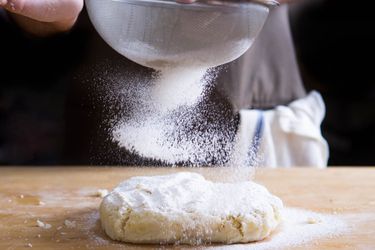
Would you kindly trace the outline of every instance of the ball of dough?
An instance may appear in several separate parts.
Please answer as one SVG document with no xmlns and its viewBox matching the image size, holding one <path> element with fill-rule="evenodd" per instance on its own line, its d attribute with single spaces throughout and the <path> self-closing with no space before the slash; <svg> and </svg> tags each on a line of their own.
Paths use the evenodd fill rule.
<svg viewBox="0 0 375 250">
<path fill-rule="evenodd" d="M 199 174 L 186 172 L 162 176 L 142 177 L 135 177 L 123 182 L 104 198 L 100 207 L 100 215 L 102 226 L 111 239 L 132 243 L 153 243 L 162 244 L 166 243 L 195 245 L 203 243 L 245 243 L 265 239 L 277 226 L 281 220 L 280 212 L 283 206 L 282 201 L 268 192 L 266 188 L 253 182 L 225 183 L 217 183 L 209 181 Z"/>
</svg>

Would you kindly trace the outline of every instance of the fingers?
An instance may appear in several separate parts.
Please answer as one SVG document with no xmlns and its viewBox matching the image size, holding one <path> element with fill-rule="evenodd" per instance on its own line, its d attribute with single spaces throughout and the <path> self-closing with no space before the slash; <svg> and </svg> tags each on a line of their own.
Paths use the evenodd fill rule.
<svg viewBox="0 0 375 250">
<path fill-rule="evenodd" d="M 83 6 L 83 0 L 1 0 L 4 4 L 3 3 L 4 8 L 13 13 L 28 17 L 35 20 L 43 22 L 58 22 L 60 21 L 76 19 Z"/>
<path fill-rule="evenodd" d="M 80 12 L 83 7 L 83 0 L 1 0 L 0 5 L 10 13 L 14 21 L 24 30 L 29 33 L 39 36 L 46 36 L 70 30 L 76 21 Z"/>
</svg>

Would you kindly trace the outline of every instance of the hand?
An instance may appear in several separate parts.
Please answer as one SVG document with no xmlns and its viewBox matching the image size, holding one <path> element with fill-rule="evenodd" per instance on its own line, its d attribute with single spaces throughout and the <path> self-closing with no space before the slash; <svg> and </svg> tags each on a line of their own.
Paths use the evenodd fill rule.
<svg viewBox="0 0 375 250">
<path fill-rule="evenodd" d="M 0 7 L 2 7 L 8 11 L 16 22 L 26 31 L 36 35 L 43 36 L 66 31 L 70 29 L 74 24 L 79 14 L 83 7 L 83 0 L 0 0 Z"/>
</svg>

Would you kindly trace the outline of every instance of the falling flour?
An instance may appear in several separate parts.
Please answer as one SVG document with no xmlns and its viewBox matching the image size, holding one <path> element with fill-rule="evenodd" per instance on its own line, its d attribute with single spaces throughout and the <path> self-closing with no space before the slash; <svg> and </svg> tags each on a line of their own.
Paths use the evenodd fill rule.
<svg viewBox="0 0 375 250">
<path fill-rule="evenodd" d="M 228 43 L 226 48 L 220 48 L 214 56 L 209 49 L 195 54 L 190 51 L 176 55 L 166 55 L 143 43 L 126 44 L 124 49 L 129 48 L 125 54 L 138 63 L 152 67 L 156 72 L 150 84 L 136 82 L 143 79 L 133 79 L 125 85 L 131 88 L 130 92 L 126 90 L 126 100 L 132 99 L 132 114 L 115 122 L 112 132 L 114 141 L 127 150 L 142 157 L 161 161 L 167 164 L 173 164 L 198 165 L 203 162 L 210 162 L 210 159 L 216 159 L 215 165 L 223 165 L 228 159 L 226 158 L 232 147 L 232 139 L 227 128 L 220 128 L 208 119 L 201 119 L 197 124 L 191 124 L 197 114 L 198 105 L 203 101 L 208 91 L 213 85 L 217 72 L 213 67 L 219 66 L 220 64 L 234 60 L 244 53 L 252 45 L 253 39 L 245 39 L 238 41 L 232 41 Z M 204 107 L 209 113 L 212 107 Z"/>
<path fill-rule="evenodd" d="M 204 68 L 191 68 L 179 67 L 177 68 L 166 68 L 161 71 L 152 89 L 151 95 L 152 99 L 150 100 L 155 106 L 155 111 L 157 111 L 161 114 L 171 111 L 181 106 L 191 106 L 198 102 L 204 91 L 206 83 L 203 78 L 207 70 Z"/>
<path fill-rule="evenodd" d="M 168 164 L 176 164 L 187 163 L 195 166 L 201 162 L 206 162 L 208 158 L 215 158 L 224 161 L 223 156 L 231 150 L 230 137 L 227 130 L 208 122 L 199 125 L 205 128 L 198 131 L 192 122 L 197 114 L 197 106 L 203 99 L 207 91 L 211 86 L 216 74 L 214 70 L 190 65 L 182 67 L 169 67 L 159 70 L 155 75 L 150 84 L 132 85 L 132 93 L 127 95 L 134 99 L 133 103 L 134 107 L 131 117 L 120 119 L 113 128 L 113 139 L 122 147 L 145 158 L 156 159 Z M 207 107 L 208 112 L 211 107 Z"/>
</svg>

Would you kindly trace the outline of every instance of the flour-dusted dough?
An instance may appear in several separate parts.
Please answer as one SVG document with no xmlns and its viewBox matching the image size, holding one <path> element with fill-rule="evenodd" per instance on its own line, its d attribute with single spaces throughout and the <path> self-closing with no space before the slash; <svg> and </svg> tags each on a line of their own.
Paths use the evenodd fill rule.
<svg viewBox="0 0 375 250">
<path fill-rule="evenodd" d="M 198 244 L 206 242 L 235 243 L 240 242 L 245 243 L 264 239 L 275 229 L 281 220 L 280 211 L 283 205 L 280 199 L 270 194 L 266 188 L 253 182 L 227 183 L 216 183 L 206 180 L 200 174 L 186 172 L 162 176 L 142 177 L 135 177 L 123 182 L 108 195 L 104 199 L 100 207 L 101 222 L 105 231 L 112 239 L 134 243 L 165 243 Z"/>
</svg>

